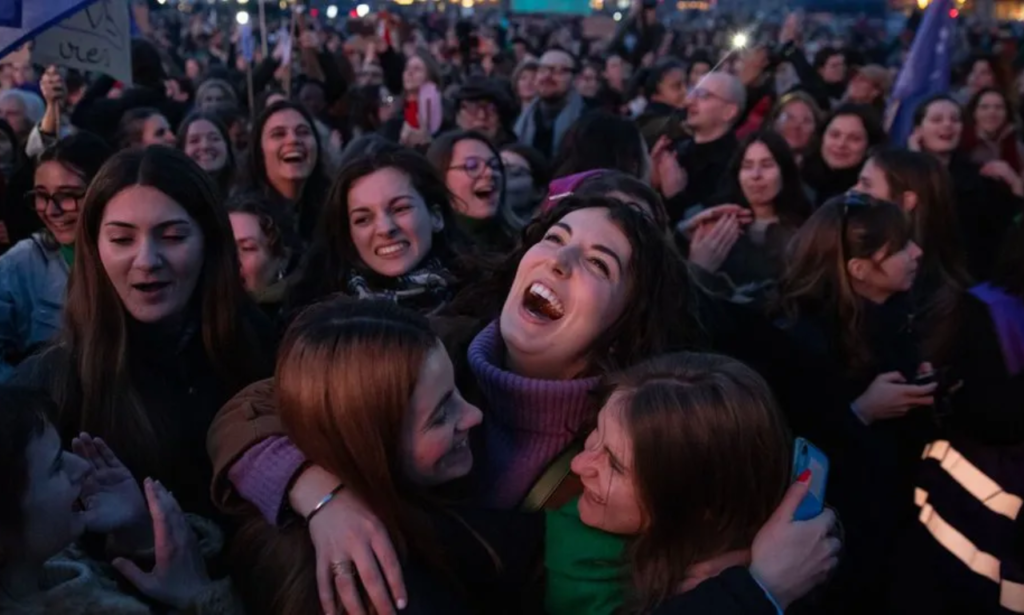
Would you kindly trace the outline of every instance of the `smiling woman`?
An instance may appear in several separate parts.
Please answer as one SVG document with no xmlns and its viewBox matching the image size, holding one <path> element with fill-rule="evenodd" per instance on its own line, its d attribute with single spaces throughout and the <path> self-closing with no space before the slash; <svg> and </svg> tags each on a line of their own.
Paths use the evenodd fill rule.
<svg viewBox="0 0 1024 615">
<path fill-rule="evenodd" d="M 69 271 L 74 257 L 74 242 L 83 200 L 89 183 L 112 152 L 105 142 L 90 133 L 83 132 L 60 140 L 43 151 L 37 162 L 32 191 L 24 195 L 24 206 L 40 218 L 46 229 L 19 242 L 0 258 L 0 381 L 9 376 L 13 366 L 45 344 L 59 329 Z"/>
<path fill-rule="evenodd" d="M 177 147 L 183 151 L 211 176 L 223 196 L 230 194 L 236 169 L 236 162 L 228 130 L 218 118 L 211 113 L 203 112 L 195 112 L 186 118 L 179 127 L 177 137 Z"/>
<path fill-rule="evenodd" d="M 328 180 L 324 169 L 325 161 L 313 118 L 299 105 L 286 101 L 280 101 L 268 106 L 253 125 L 247 164 L 248 182 L 274 200 L 288 205 L 293 214 L 295 228 L 304 241 L 310 241 L 328 186 Z"/>
<path fill-rule="evenodd" d="M 208 511 L 209 462 L 201 452 L 207 426 L 217 407 L 239 388 L 269 372 L 268 327 L 242 289 L 229 222 L 207 175 L 181 152 L 162 146 L 141 150 L 127 150 L 112 158 L 97 175 L 82 205 L 64 325 L 57 345 L 19 366 L 13 381 L 50 391 L 60 410 L 55 424 L 66 442 L 83 430 L 103 437 L 116 447 L 135 476 L 157 476 L 178 494 L 186 510 Z"/>
<path fill-rule="evenodd" d="M 460 280 L 461 258 L 467 242 L 459 232 L 444 184 L 425 159 L 413 151 L 391 145 L 383 147 L 350 161 L 339 173 L 327 198 L 327 207 L 296 283 L 288 299 L 289 310 L 304 307 L 332 293 L 341 292 L 359 298 L 385 298 L 423 313 L 435 313 L 451 299 Z"/>
</svg>

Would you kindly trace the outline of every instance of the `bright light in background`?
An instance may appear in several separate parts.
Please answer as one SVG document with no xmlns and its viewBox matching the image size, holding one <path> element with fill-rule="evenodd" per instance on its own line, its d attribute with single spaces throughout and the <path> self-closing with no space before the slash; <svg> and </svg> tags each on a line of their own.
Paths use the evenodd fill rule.
<svg viewBox="0 0 1024 615">
<path fill-rule="evenodd" d="M 474 0 L 461 0 L 461 6 L 468 9 L 473 7 L 474 3 Z"/>
<path fill-rule="evenodd" d="M 949 14 L 951 18 L 955 19 L 959 16 L 959 12 L 958 10 L 954 8 L 949 11 Z"/>
<path fill-rule="evenodd" d="M 928 6 L 929 2 L 929 0 L 917 0 L 917 4 L 919 9 L 923 10 Z"/>
<path fill-rule="evenodd" d="M 239 25 L 245 25 L 249 23 L 249 14 L 244 11 L 239 11 L 236 15 L 236 20 Z"/>
<path fill-rule="evenodd" d="M 326 10 L 326 15 L 328 19 L 335 19 L 338 14 L 338 7 L 334 5 L 329 5 Z"/>
<path fill-rule="evenodd" d="M 238 0 L 238 4 L 243 5 L 248 3 L 248 0 Z"/>
<path fill-rule="evenodd" d="M 732 44 L 733 48 L 738 49 L 742 49 L 748 45 L 749 41 L 747 34 L 742 32 L 737 32 L 732 38 Z"/>
<path fill-rule="evenodd" d="M 365 17 L 370 11 L 370 7 L 366 4 L 359 4 L 356 8 L 356 13 L 358 17 Z"/>
<path fill-rule="evenodd" d="M 615 12 L 613 16 L 614 21 L 618 22 L 622 19 L 622 15 L 621 12 Z"/>
<path fill-rule="evenodd" d="M 158 4 L 163 5 L 166 3 L 166 0 L 157 0 Z"/>
</svg>

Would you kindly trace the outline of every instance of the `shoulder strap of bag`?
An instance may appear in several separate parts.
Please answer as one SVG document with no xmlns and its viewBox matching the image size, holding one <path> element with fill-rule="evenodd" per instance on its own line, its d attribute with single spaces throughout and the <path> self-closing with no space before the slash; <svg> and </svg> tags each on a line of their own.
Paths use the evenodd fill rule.
<svg viewBox="0 0 1024 615">
<path fill-rule="evenodd" d="M 520 509 L 525 512 L 535 512 L 541 510 L 566 479 L 570 472 L 570 465 L 572 460 L 582 449 L 582 443 L 574 442 L 553 461 L 535 483 L 522 502 Z"/>
</svg>

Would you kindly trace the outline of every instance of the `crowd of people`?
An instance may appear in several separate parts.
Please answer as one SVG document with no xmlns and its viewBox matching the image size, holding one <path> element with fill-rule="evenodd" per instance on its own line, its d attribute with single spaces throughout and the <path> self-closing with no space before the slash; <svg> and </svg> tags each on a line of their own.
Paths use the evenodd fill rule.
<svg viewBox="0 0 1024 615">
<path fill-rule="evenodd" d="M 1024 156 L 1015 26 L 966 21 L 952 40 L 956 88 L 917 104 L 906 143 L 891 137 L 885 112 L 920 16 L 912 16 L 896 36 L 866 18 L 663 14 L 664 6 L 643 0 L 610 31 L 569 18 L 376 14 L 339 23 L 298 11 L 271 16 L 248 60 L 242 33 L 216 6 L 156 11 L 132 46 L 132 85 L 52 66 L 0 65 L 0 613 L 270 615 L 396 613 L 590 615 L 1024 613 Z M 827 467 L 795 471 L 794 438 L 803 437 L 827 456 Z M 826 507 L 806 519 L 795 513 L 823 485 Z M 732 44 L 741 25 L 749 46 Z"/>
</svg>

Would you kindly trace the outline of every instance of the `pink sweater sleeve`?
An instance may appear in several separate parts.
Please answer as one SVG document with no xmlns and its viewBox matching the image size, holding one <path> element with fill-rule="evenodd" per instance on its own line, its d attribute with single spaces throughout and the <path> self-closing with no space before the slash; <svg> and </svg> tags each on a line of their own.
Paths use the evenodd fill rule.
<svg viewBox="0 0 1024 615">
<path fill-rule="evenodd" d="M 306 460 L 303 454 L 284 436 L 274 436 L 263 440 L 244 453 L 228 471 L 228 477 L 241 497 L 255 506 L 269 523 L 277 525 L 281 522 L 281 513 L 286 502 L 287 490 L 293 479 Z"/>
</svg>

